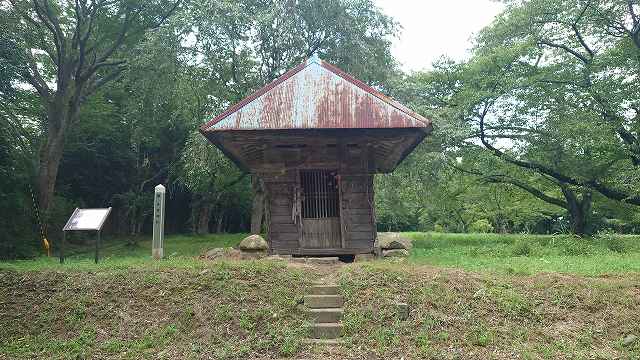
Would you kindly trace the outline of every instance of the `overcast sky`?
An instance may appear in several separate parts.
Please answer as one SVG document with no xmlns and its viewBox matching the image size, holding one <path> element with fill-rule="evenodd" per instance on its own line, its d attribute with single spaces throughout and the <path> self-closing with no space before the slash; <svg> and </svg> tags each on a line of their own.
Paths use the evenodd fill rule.
<svg viewBox="0 0 640 360">
<path fill-rule="evenodd" d="M 403 28 L 399 39 L 395 40 L 393 48 L 394 56 L 402 63 L 404 71 L 414 71 L 429 68 L 431 63 L 440 56 L 445 54 L 456 59 L 463 59 L 471 45 L 470 38 L 485 26 L 489 24 L 504 6 L 491 0 L 376 0 L 377 5 L 387 14 L 391 16 L 400 23 Z"/>
</svg>

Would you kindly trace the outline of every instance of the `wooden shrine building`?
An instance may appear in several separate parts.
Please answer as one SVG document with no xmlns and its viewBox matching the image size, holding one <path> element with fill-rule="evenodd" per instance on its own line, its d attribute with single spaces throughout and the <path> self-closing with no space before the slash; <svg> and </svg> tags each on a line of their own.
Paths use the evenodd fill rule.
<svg viewBox="0 0 640 360">
<path fill-rule="evenodd" d="M 332 65 L 314 56 L 248 97 L 202 126 L 200 131 L 243 170 L 256 175 L 262 180 L 265 188 L 267 239 L 272 254 L 327 255 L 373 253 L 376 236 L 373 179 L 373 174 L 391 172 L 432 130 L 431 122 Z"/>
</svg>

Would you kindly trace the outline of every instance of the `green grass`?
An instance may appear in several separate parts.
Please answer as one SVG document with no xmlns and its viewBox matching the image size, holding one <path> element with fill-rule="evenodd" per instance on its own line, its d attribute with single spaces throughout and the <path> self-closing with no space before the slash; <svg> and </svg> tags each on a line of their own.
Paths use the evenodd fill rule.
<svg viewBox="0 0 640 360">
<path fill-rule="evenodd" d="M 494 271 L 519 274 L 530 274 L 542 272 L 556 272 L 589 275 L 600 275 L 610 273 L 640 272 L 640 236 L 615 236 L 588 238 L 579 238 L 567 235 L 540 235 L 464 234 L 419 233 L 404 233 L 413 240 L 414 248 L 411 252 L 410 261 L 417 264 L 426 264 L 435 266 L 460 268 L 475 271 Z"/>
<path fill-rule="evenodd" d="M 127 245 L 129 238 L 114 238 L 108 239 L 104 242 L 100 252 L 100 260 L 98 264 L 94 264 L 94 256 L 93 239 L 87 244 L 83 246 L 69 246 L 65 260 L 65 264 L 60 264 L 57 257 L 48 258 L 43 256 L 32 260 L 25 260 L 0 262 L 0 269 L 29 271 L 42 270 L 82 270 L 89 271 L 99 269 L 127 269 L 131 267 L 146 267 L 154 269 L 181 268 L 202 268 L 205 264 L 196 258 L 210 248 L 236 246 L 247 234 L 220 234 L 218 235 L 188 236 L 183 235 L 167 236 L 164 241 L 164 249 L 165 259 L 161 261 L 154 261 L 151 257 L 151 237 L 141 237 L 135 246 Z"/>
<path fill-rule="evenodd" d="M 609 235 L 597 238 L 577 238 L 569 235 L 481 234 L 404 233 L 413 240 L 414 246 L 409 259 L 411 263 L 469 270 L 521 274 L 533 274 L 543 272 L 573 273 L 592 276 L 633 272 L 640 272 L 640 236 Z M 140 238 L 136 247 L 127 245 L 129 238 L 108 239 L 102 246 L 100 263 L 96 265 L 93 261 L 92 238 L 85 246 L 69 246 L 68 256 L 65 265 L 60 265 L 57 258 L 40 257 L 33 260 L 23 261 L 0 262 L 0 270 L 5 269 L 29 271 L 51 269 L 66 270 L 125 269 L 132 267 L 147 267 L 155 269 L 178 268 L 202 268 L 204 263 L 196 258 L 210 248 L 236 246 L 246 234 L 224 234 L 220 235 L 192 236 L 179 235 L 165 238 L 165 260 L 160 262 L 151 260 L 151 240 L 148 236 Z"/>
</svg>

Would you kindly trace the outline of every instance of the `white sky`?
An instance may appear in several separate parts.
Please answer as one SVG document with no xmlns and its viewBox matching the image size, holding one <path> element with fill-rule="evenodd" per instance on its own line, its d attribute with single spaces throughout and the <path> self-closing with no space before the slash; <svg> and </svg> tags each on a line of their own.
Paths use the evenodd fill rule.
<svg viewBox="0 0 640 360">
<path fill-rule="evenodd" d="M 447 55 L 458 60 L 465 58 L 467 51 L 471 46 L 471 39 L 474 34 L 490 23 L 499 12 L 503 9 L 503 5 L 491 0 L 376 0 L 376 4 L 388 15 L 392 16 L 403 28 L 399 38 L 394 41 L 393 54 L 402 63 L 404 71 L 415 71 L 430 68 L 432 62 L 442 55 Z"/>
</svg>

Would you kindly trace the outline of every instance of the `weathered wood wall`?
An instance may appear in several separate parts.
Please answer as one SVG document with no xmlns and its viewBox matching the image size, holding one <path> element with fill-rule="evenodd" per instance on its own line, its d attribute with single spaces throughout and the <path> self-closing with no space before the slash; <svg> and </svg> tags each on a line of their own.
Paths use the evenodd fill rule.
<svg viewBox="0 0 640 360">
<path fill-rule="evenodd" d="M 372 252 L 376 235 L 375 222 L 373 176 L 367 173 L 367 150 L 353 146 L 349 148 L 344 147 L 343 159 L 329 160 L 318 152 L 308 157 L 313 158 L 319 158 L 320 161 L 310 161 L 293 168 L 280 172 L 261 173 L 260 176 L 264 182 L 267 194 L 268 210 L 268 237 L 270 244 L 271 252 L 281 254 L 351 254 Z M 339 176 L 341 233 L 342 237 L 342 247 L 325 249 L 317 248 L 303 248 L 301 218 L 296 211 L 296 203 L 299 199 L 296 193 L 300 188 L 298 170 L 310 168 L 316 169 L 323 168 L 338 171 Z"/>
<path fill-rule="evenodd" d="M 267 198 L 267 234 L 271 252 L 285 254 L 293 254 L 299 247 L 299 240 L 301 233 L 298 224 L 299 220 L 294 218 L 293 214 L 294 196 L 296 184 L 296 170 L 291 170 L 280 174 L 262 174 L 261 177 L 265 186 Z"/>
<path fill-rule="evenodd" d="M 340 183 L 341 191 L 341 215 L 343 230 L 344 243 L 346 248 L 354 249 L 353 253 L 365 253 L 373 251 L 376 234 L 374 210 L 374 202 L 373 175 L 362 174 L 364 175 L 342 175 Z"/>
</svg>

